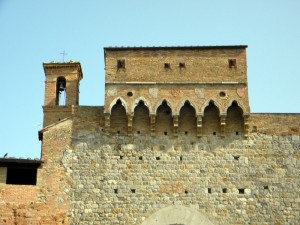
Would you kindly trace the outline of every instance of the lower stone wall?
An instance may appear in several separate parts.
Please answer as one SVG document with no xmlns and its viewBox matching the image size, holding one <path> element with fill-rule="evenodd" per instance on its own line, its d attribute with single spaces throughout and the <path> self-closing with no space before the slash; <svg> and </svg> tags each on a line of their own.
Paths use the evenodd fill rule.
<svg viewBox="0 0 300 225">
<path fill-rule="evenodd" d="M 146 223 L 148 218 L 156 212 L 167 207 L 178 205 L 195 209 L 203 214 L 214 224 L 300 224 L 300 219 L 299 205 L 300 201 L 299 179 L 300 157 L 300 137 L 296 135 L 284 136 L 269 135 L 252 133 L 247 140 L 239 136 L 234 136 L 223 138 L 212 136 L 198 138 L 180 137 L 176 138 L 166 137 L 132 136 L 108 136 L 102 132 L 86 132 L 82 131 L 73 135 L 72 147 L 64 152 L 62 163 L 72 184 L 67 191 L 71 197 L 72 207 L 71 212 L 72 224 L 124 224 L 129 225 Z M 163 224 L 158 220 L 156 224 Z M 192 224 L 187 222 L 183 224 Z"/>
</svg>

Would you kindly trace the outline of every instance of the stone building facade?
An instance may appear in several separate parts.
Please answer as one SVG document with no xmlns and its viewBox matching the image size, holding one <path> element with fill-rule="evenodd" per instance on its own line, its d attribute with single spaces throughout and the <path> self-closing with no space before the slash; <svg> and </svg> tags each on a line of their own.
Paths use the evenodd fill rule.
<svg viewBox="0 0 300 225">
<path fill-rule="evenodd" d="M 250 113 L 247 76 L 246 46 L 202 46 L 196 47 L 149 47 L 105 48 L 105 106 L 79 106 L 79 84 L 83 76 L 80 62 L 43 63 L 45 74 L 44 128 L 38 132 L 42 145 L 42 158 L 35 160 L 0 158 L 0 224 L 87 224 L 196 225 L 209 224 L 213 225 L 238 224 L 300 224 L 300 170 L 300 114 Z"/>
</svg>

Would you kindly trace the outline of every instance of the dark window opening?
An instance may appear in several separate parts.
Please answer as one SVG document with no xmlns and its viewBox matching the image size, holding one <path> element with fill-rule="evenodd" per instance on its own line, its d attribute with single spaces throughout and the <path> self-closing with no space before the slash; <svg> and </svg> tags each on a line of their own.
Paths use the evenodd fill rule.
<svg viewBox="0 0 300 225">
<path fill-rule="evenodd" d="M 127 96 L 130 97 L 134 96 L 133 95 L 133 92 L 129 91 L 131 92 L 127 92 Z"/>
<path fill-rule="evenodd" d="M 58 79 L 57 77 L 56 88 L 56 105 L 62 106 L 66 104 L 66 79 L 63 77 L 59 77 Z"/>
<path fill-rule="evenodd" d="M 227 193 L 227 188 L 223 188 L 222 191 L 222 193 Z"/>
<path fill-rule="evenodd" d="M 170 69 L 170 63 L 164 63 L 164 68 L 166 69 Z"/>
<path fill-rule="evenodd" d="M 114 193 L 117 194 L 118 193 L 118 189 L 114 189 Z"/>
<path fill-rule="evenodd" d="M 140 134 L 140 131 L 137 131 L 137 134 Z"/>
<path fill-rule="evenodd" d="M 240 188 L 239 190 L 238 188 L 239 194 L 245 194 L 245 189 L 244 188 Z"/>
<path fill-rule="evenodd" d="M 233 156 L 235 160 L 239 160 L 240 156 Z"/>
<path fill-rule="evenodd" d="M 262 187 L 266 190 L 269 190 L 269 187 L 268 186 L 264 186 Z"/>
<path fill-rule="evenodd" d="M 139 160 L 142 160 L 144 158 L 141 156 L 139 156 Z"/>
<path fill-rule="evenodd" d="M 213 135 L 216 135 L 216 132 L 213 132 Z"/>
<path fill-rule="evenodd" d="M 160 159 L 159 155 L 157 158 L 156 156 L 156 160 L 160 160 Z"/>
<path fill-rule="evenodd" d="M 119 59 L 121 60 L 117 60 L 117 68 L 120 69 L 125 69 L 125 59 Z"/>
<path fill-rule="evenodd" d="M 211 188 L 208 188 L 208 193 L 212 193 L 212 192 Z"/>
<path fill-rule="evenodd" d="M 136 193 L 136 189 L 131 189 L 131 193 Z"/>
<path fill-rule="evenodd" d="M 237 67 L 236 60 L 237 59 L 230 59 L 228 60 L 229 66 L 229 68 L 236 68 Z"/>
<path fill-rule="evenodd" d="M 120 134 L 120 131 L 118 129 L 117 133 Z"/>
<path fill-rule="evenodd" d="M 123 156 L 120 156 L 120 159 L 123 159 Z"/>
<path fill-rule="evenodd" d="M 9 168 L 8 166 L 7 171 L 7 175 L 6 184 L 26 185 L 36 185 L 37 177 L 37 169 L 35 168 Z"/>
<path fill-rule="evenodd" d="M 167 135 L 168 133 L 169 132 L 164 132 L 164 135 Z"/>
<path fill-rule="evenodd" d="M 240 132 L 236 131 L 236 135 L 239 135 L 239 133 Z"/>
<path fill-rule="evenodd" d="M 188 131 L 185 131 L 185 135 L 188 135 Z"/>
<path fill-rule="evenodd" d="M 181 68 L 185 68 L 185 63 L 181 62 L 179 64 L 180 69 Z"/>
<path fill-rule="evenodd" d="M 257 132 L 257 126 L 253 126 L 252 128 L 252 132 Z"/>
<path fill-rule="evenodd" d="M 182 155 L 181 157 L 180 155 L 180 161 L 184 160 L 183 159 Z"/>
<path fill-rule="evenodd" d="M 188 194 L 188 192 L 189 191 L 185 190 L 185 194 Z"/>
</svg>

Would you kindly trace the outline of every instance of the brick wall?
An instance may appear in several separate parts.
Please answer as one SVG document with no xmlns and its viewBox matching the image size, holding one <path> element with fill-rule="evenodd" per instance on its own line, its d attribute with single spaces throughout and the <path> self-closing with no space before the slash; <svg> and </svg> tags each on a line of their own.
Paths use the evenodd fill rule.
<svg viewBox="0 0 300 225">
<path fill-rule="evenodd" d="M 247 83 L 247 77 L 246 52 L 245 48 L 220 48 L 221 49 L 214 48 L 208 49 L 204 48 L 180 49 L 140 49 L 132 49 L 128 50 L 124 49 L 106 49 L 105 53 L 106 73 L 106 83 L 115 82 L 190 82 L 238 82 Z M 117 59 L 125 59 L 125 69 L 117 69 Z M 237 60 L 237 68 L 229 68 L 228 60 L 233 58 Z M 164 63 L 170 63 L 170 69 L 165 69 Z M 180 68 L 178 63 L 185 63 L 185 68 Z"/>
<path fill-rule="evenodd" d="M 67 171 L 62 164 L 63 155 L 66 149 L 70 146 L 71 126 L 71 121 L 67 120 L 55 126 L 44 131 L 43 134 L 42 159 L 44 162 L 40 168 L 38 168 L 37 179 L 37 185 L 10 185 L 0 182 L 0 224 L 6 224 L 10 225 L 15 224 L 47 224 L 51 225 L 66 224 L 70 224 L 70 212 L 71 206 L 66 188 L 70 186 L 72 182 L 67 175 Z M 3 175 L 3 168 L 0 173 Z"/>
<path fill-rule="evenodd" d="M 300 114 L 298 113 L 293 113 L 295 114 L 289 113 L 252 113 L 250 117 L 250 121 L 249 125 L 250 127 L 250 131 L 252 130 L 253 131 L 257 130 L 259 132 L 268 134 L 287 135 L 291 135 L 295 134 L 296 135 L 300 134 Z"/>
<path fill-rule="evenodd" d="M 121 99 L 126 106 L 126 113 L 133 113 L 134 108 L 139 100 L 143 99 L 148 107 L 151 114 L 155 114 L 158 107 L 164 99 L 170 103 L 173 114 L 178 115 L 181 108 L 187 99 L 194 106 L 197 114 L 203 114 L 204 109 L 210 100 L 216 102 L 222 113 L 226 113 L 233 100 L 237 101 L 245 114 L 250 112 L 248 99 L 247 78 L 246 51 L 245 47 L 219 48 L 201 48 L 190 48 L 128 48 L 111 48 L 105 49 L 106 77 L 105 112 L 110 113 L 111 109 L 115 103 L 117 99 Z M 229 68 L 228 59 L 236 59 L 237 64 L 236 68 Z M 125 60 L 125 68 L 118 68 L 118 60 Z M 171 68 L 167 69 L 163 65 L 168 62 Z M 179 63 L 184 63 L 185 67 L 180 68 Z"/>
</svg>

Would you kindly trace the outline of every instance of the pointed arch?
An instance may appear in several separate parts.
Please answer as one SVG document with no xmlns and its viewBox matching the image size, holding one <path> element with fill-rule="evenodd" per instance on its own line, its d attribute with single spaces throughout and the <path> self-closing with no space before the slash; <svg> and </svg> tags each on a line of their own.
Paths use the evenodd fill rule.
<svg viewBox="0 0 300 225">
<path fill-rule="evenodd" d="M 238 105 L 237 101 L 232 101 L 232 103 L 230 107 L 229 106 L 227 110 L 226 125 L 226 134 L 229 135 L 243 135 L 244 131 L 244 123 L 243 112 L 242 108 Z"/>
<path fill-rule="evenodd" d="M 133 133 L 140 134 L 149 134 L 150 132 L 150 113 L 149 108 L 148 108 L 143 100 L 140 100 L 137 105 L 134 109 L 133 114 L 134 112 L 133 123 Z"/>
<path fill-rule="evenodd" d="M 160 106 L 159 105 L 156 111 L 156 134 L 159 135 L 172 135 L 173 133 L 173 125 L 172 110 L 167 101 L 163 100 Z"/>
<path fill-rule="evenodd" d="M 125 108 L 125 112 L 128 113 L 128 107 L 126 102 L 122 97 L 118 97 L 116 98 L 112 101 L 111 102 L 109 107 L 109 111 L 107 111 L 111 114 L 112 107 L 115 105 L 116 105 L 117 101 L 121 101 L 122 106 Z"/>
<path fill-rule="evenodd" d="M 179 123 L 178 132 L 181 134 L 192 136 L 196 136 L 197 126 L 196 111 L 194 107 L 191 105 L 189 101 L 186 101 L 179 111 Z"/>
<path fill-rule="evenodd" d="M 179 103 L 175 113 L 179 115 L 180 111 L 184 105 L 188 102 L 196 111 L 196 114 L 198 114 L 198 110 L 195 104 L 189 99 L 184 99 L 186 100 L 183 100 Z"/>
<path fill-rule="evenodd" d="M 125 107 L 123 105 L 121 100 L 119 99 L 118 99 L 111 109 L 110 122 L 110 131 L 113 133 L 123 134 L 127 134 L 128 126 L 128 120 Z"/>
<path fill-rule="evenodd" d="M 203 135 L 219 135 L 221 130 L 220 123 L 220 112 L 219 108 L 215 105 L 214 101 L 210 101 L 209 103 L 204 110 L 203 115 L 203 122 L 202 127 Z"/>
<path fill-rule="evenodd" d="M 226 106 L 226 108 L 225 109 L 227 113 L 228 109 L 228 108 L 232 106 L 232 104 L 237 104 L 237 106 L 239 106 L 242 111 L 243 115 L 245 115 L 243 114 L 247 111 L 246 110 L 243 104 L 240 102 L 234 99 L 233 99 L 230 101 L 229 102 Z"/>
<path fill-rule="evenodd" d="M 135 99 L 133 103 L 131 109 L 131 113 L 132 111 L 134 116 L 134 111 L 135 109 L 142 100 L 144 104 L 148 109 L 150 113 L 152 110 L 152 108 L 149 102 L 142 96 L 138 97 L 140 98 Z"/>
<path fill-rule="evenodd" d="M 158 102 L 155 106 L 154 111 L 154 113 L 157 113 L 157 109 L 165 102 L 170 108 L 171 109 L 172 109 L 172 105 L 170 103 L 167 99 L 162 99 L 159 101 Z"/>
<path fill-rule="evenodd" d="M 199 112 L 203 115 L 204 115 L 204 111 L 210 103 L 212 103 L 218 108 L 219 112 L 220 113 L 221 113 L 221 109 L 222 109 L 220 104 L 215 99 L 211 99 L 207 101 L 202 105 L 201 110 L 201 112 Z"/>
</svg>

